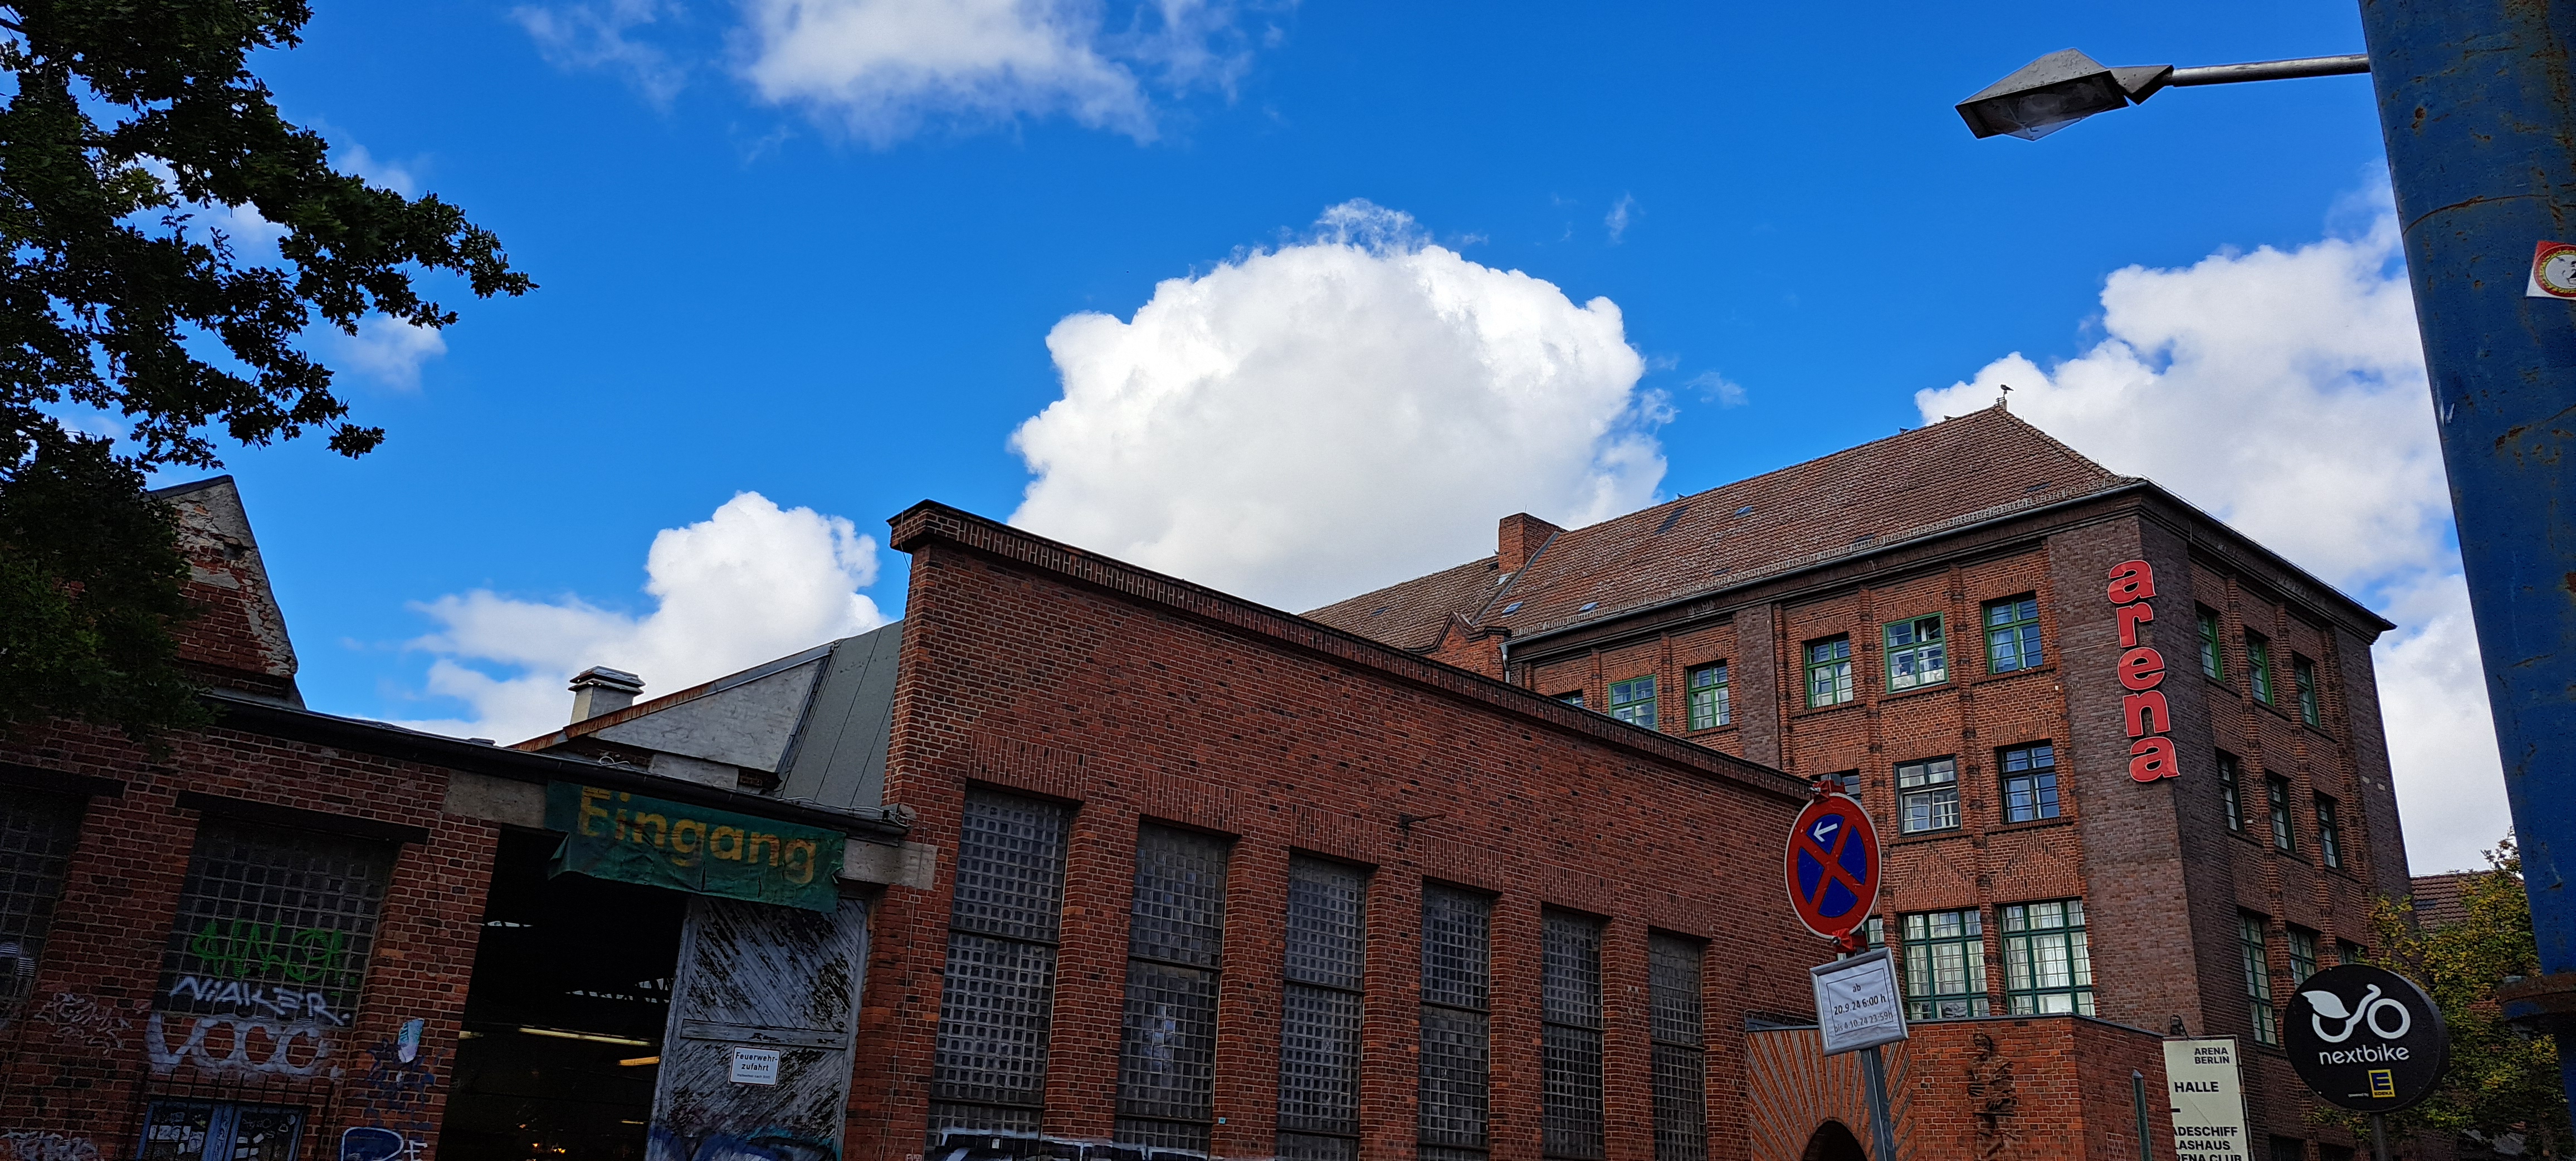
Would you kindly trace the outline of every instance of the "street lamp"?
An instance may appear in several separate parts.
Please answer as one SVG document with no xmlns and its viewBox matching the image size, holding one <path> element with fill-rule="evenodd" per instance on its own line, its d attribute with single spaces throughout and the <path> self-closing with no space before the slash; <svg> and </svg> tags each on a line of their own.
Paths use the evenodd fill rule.
<svg viewBox="0 0 2576 1161">
<path fill-rule="evenodd" d="M 2369 58 L 2363 54 L 2212 66 L 2103 66 L 2078 50 L 2068 49 L 2043 56 L 1955 106 L 1978 139 L 2003 134 L 2034 141 L 2092 115 L 2143 102 L 2165 88 L 2280 79 L 2369 73 Z"/>
<path fill-rule="evenodd" d="M 2576 240 L 2576 27 L 2563 0 L 2364 0 L 2359 6 L 2367 55 L 2171 71 L 2159 85 L 2069 51 L 2043 58 L 1957 107 L 1977 135 L 2011 134 L 2034 139 L 2087 116 L 2141 101 L 2161 87 L 2360 72 L 2371 73 L 2424 353 L 2542 974 L 2498 988 L 2504 1015 L 2548 1028 L 2559 1037 L 2562 1084 L 2576 1098 L 2576 796 L 2576 485 L 2576 302 L 2538 277 L 2541 260 Z M 2403 891 L 2406 883 L 2382 878 L 2381 892 Z"/>
</svg>

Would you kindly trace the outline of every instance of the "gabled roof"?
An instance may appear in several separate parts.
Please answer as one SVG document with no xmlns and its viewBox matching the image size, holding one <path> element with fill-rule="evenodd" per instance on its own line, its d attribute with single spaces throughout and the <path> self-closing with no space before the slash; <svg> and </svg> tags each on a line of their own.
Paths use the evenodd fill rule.
<svg viewBox="0 0 2576 1161">
<path fill-rule="evenodd" d="M 1496 586 L 1492 557 L 1317 609 L 1306 616 L 1401 648 L 1430 649 L 1453 614 L 1481 627 L 1503 627 L 1522 637 L 1738 584 L 1975 522 L 2139 483 L 2111 472 L 1997 406 L 1557 535 L 1519 574 Z M 1482 569 L 1482 584 L 1463 582 Z"/>
</svg>

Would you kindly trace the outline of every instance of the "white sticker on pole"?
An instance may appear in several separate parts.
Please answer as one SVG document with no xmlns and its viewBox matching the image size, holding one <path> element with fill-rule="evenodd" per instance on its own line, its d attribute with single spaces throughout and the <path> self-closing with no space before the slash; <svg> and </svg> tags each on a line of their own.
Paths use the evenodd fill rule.
<svg viewBox="0 0 2576 1161">
<path fill-rule="evenodd" d="M 1900 995 L 1888 952 L 1882 949 L 1811 968 L 1811 973 L 1825 1056 L 1902 1041 L 1908 1039 Z"/>
<path fill-rule="evenodd" d="M 2526 297 L 2576 300 L 2576 244 L 2542 241 L 2537 243 L 2526 291 Z"/>
<path fill-rule="evenodd" d="M 734 1083 L 767 1086 L 777 1085 L 779 1077 L 780 1052 L 775 1049 L 736 1047 L 731 1049 L 730 1080 Z"/>
<path fill-rule="evenodd" d="M 2251 1161 L 2252 1156 L 2246 1134 L 2237 1041 L 2232 1038 L 2175 1038 L 2163 1042 L 2177 1161 Z"/>
</svg>

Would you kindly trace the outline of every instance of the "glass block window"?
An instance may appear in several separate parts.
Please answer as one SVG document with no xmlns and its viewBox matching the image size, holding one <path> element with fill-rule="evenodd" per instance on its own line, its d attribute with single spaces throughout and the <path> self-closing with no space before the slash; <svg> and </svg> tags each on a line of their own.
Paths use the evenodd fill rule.
<svg viewBox="0 0 2576 1161">
<path fill-rule="evenodd" d="M 1356 1156 L 1363 974 L 1365 961 L 1364 908 L 1368 882 L 1367 873 L 1341 864 L 1299 856 L 1290 859 L 1286 925 L 1279 1106 L 1279 1153 L 1283 1158 L 1344 1159 Z"/>
<path fill-rule="evenodd" d="M 1884 627 L 1888 686 L 1893 692 L 1946 682 L 1946 644 L 1943 637 L 1941 616 L 1935 615 L 1895 622 Z"/>
<path fill-rule="evenodd" d="M 2290 925 L 2286 930 L 2291 985 L 2294 990 L 2319 971 L 2319 937 L 2316 932 Z"/>
<path fill-rule="evenodd" d="M 1656 714 L 1656 679 L 1650 675 L 1611 684 L 1608 694 L 1608 712 L 1614 718 L 1649 729 L 1659 729 Z"/>
<path fill-rule="evenodd" d="M 934 1141 L 944 1128 L 1036 1133 L 1045 1089 L 1070 809 L 1056 804 L 970 789 L 961 820 L 940 1022 L 934 1049 L 929 1126 Z"/>
<path fill-rule="evenodd" d="M 1725 662 L 1691 668 L 1688 672 L 1688 701 L 1689 729 L 1701 731 L 1731 724 L 1729 670 Z"/>
<path fill-rule="evenodd" d="M 2060 817 L 2060 800 L 2053 745 L 2044 743 L 2006 749 L 2000 752 L 1998 763 L 2001 775 L 2004 819 L 2007 823 L 2033 821 Z"/>
<path fill-rule="evenodd" d="M 2219 615 L 2214 611 L 2204 607 L 2196 609 L 2200 652 L 2200 663 L 2205 676 L 2214 680 L 2224 680 L 2225 674 Z"/>
<path fill-rule="evenodd" d="M 2008 1006 L 2011 1014 L 2095 1014 L 2084 909 L 2080 899 L 2003 906 L 2000 910 Z"/>
<path fill-rule="evenodd" d="M 0 790 L 0 1014 L 13 1013 L 28 995 L 63 885 L 67 863 L 77 839 L 82 807 L 76 800 L 48 794 Z"/>
<path fill-rule="evenodd" d="M 1898 765 L 1896 769 L 1901 833 L 1911 834 L 1958 828 L 1961 822 L 1955 758 L 1945 757 Z"/>
<path fill-rule="evenodd" d="M 2337 803 L 2333 799 L 2320 795 L 2313 800 L 2317 821 L 2320 860 L 2329 868 L 2341 868 L 2344 864 Z"/>
<path fill-rule="evenodd" d="M 2245 635 L 2251 691 L 2255 699 L 2265 704 L 2274 703 L 2274 692 L 2269 640 L 2261 634 L 2248 630 Z"/>
<path fill-rule="evenodd" d="M 1603 1038 L 1601 964 L 1602 924 L 1589 917 L 1551 911 L 1542 916 L 1541 996 L 1542 1000 L 1542 1155 L 1595 1161 L 1604 1155 L 1603 1096 Z"/>
<path fill-rule="evenodd" d="M 2302 721 L 2309 726 L 2322 726 L 2322 717 L 2315 662 L 2307 658 L 2293 653 L 2293 677 L 2299 713 Z"/>
<path fill-rule="evenodd" d="M 1421 1161 L 1482 1161 L 1487 1144 L 1489 1049 L 1490 936 L 1492 901 L 1489 897 L 1435 884 L 1424 884 L 1418 1121 Z"/>
<path fill-rule="evenodd" d="M 2274 846 L 2280 851 L 2292 853 L 2295 849 L 2295 832 L 2292 825 L 2290 805 L 2290 783 L 2284 776 L 2272 775 L 2264 778 L 2268 813 Z"/>
<path fill-rule="evenodd" d="M 2215 757 L 2226 828 L 2231 831 L 2241 831 L 2244 826 L 2244 808 L 2240 762 L 2232 755 L 2220 751 Z"/>
<path fill-rule="evenodd" d="M 2035 594 L 2026 594 L 1984 605 L 1984 620 L 1990 672 L 1999 674 L 2036 668 L 2044 663 L 2040 626 Z"/>
<path fill-rule="evenodd" d="M 211 814 L 201 820 L 167 947 L 155 1008 L 166 1013 L 313 1020 L 326 1026 L 346 1026 L 355 1012 L 396 850 L 388 843 L 258 824 Z"/>
<path fill-rule="evenodd" d="M 1705 1161 L 1707 1154 L 1705 1091 L 1706 1074 L 1702 977 L 1704 948 L 1697 941 L 1655 932 L 1649 936 L 1649 1006 L 1655 1161 Z"/>
<path fill-rule="evenodd" d="M 1807 679 L 1807 705 L 1811 708 L 1842 704 L 1854 700 L 1854 688 L 1850 640 L 1846 636 L 1810 643 L 1805 647 Z"/>
<path fill-rule="evenodd" d="M 2240 956 L 2243 984 L 2248 1000 L 2255 1041 L 2259 1044 L 2278 1045 L 2279 1037 L 2268 967 L 2269 956 L 2268 925 L 2264 916 L 2240 912 Z"/>
<path fill-rule="evenodd" d="M 1130 947 L 1117 1106 L 1112 1135 L 1117 1143 L 1207 1152 L 1212 1114 L 1216 1021 L 1230 840 L 1149 823 L 1140 826 L 1130 925 Z"/>
<path fill-rule="evenodd" d="M 1973 909 L 1909 914 L 1902 917 L 1903 944 L 1901 954 L 1906 974 L 1905 994 L 1909 1020 L 1955 1019 L 1990 1015 L 1990 1004 L 1986 991 L 1984 946 L 1980 911 Z"/>
</svg>

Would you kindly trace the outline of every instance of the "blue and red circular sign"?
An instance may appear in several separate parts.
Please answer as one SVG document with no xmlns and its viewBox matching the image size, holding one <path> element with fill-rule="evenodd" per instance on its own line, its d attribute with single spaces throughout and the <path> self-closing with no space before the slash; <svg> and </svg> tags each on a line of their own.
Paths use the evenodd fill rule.
<svg viewBox="0 0 2576 1161">
<path fill-rule="evenodd" d="M 1799 815 L 1789 837 L 1785 858 L 1786 883 L 1795 914 L 1809 929 L 1826 938 L 1841 938 L 1866 922 L 1872 912 L 1881 882 L 1881 856 L 1875 830 L 1860 803 L 1846 794 L 1835 793 L 1816 797 Z"/>
</svg>

